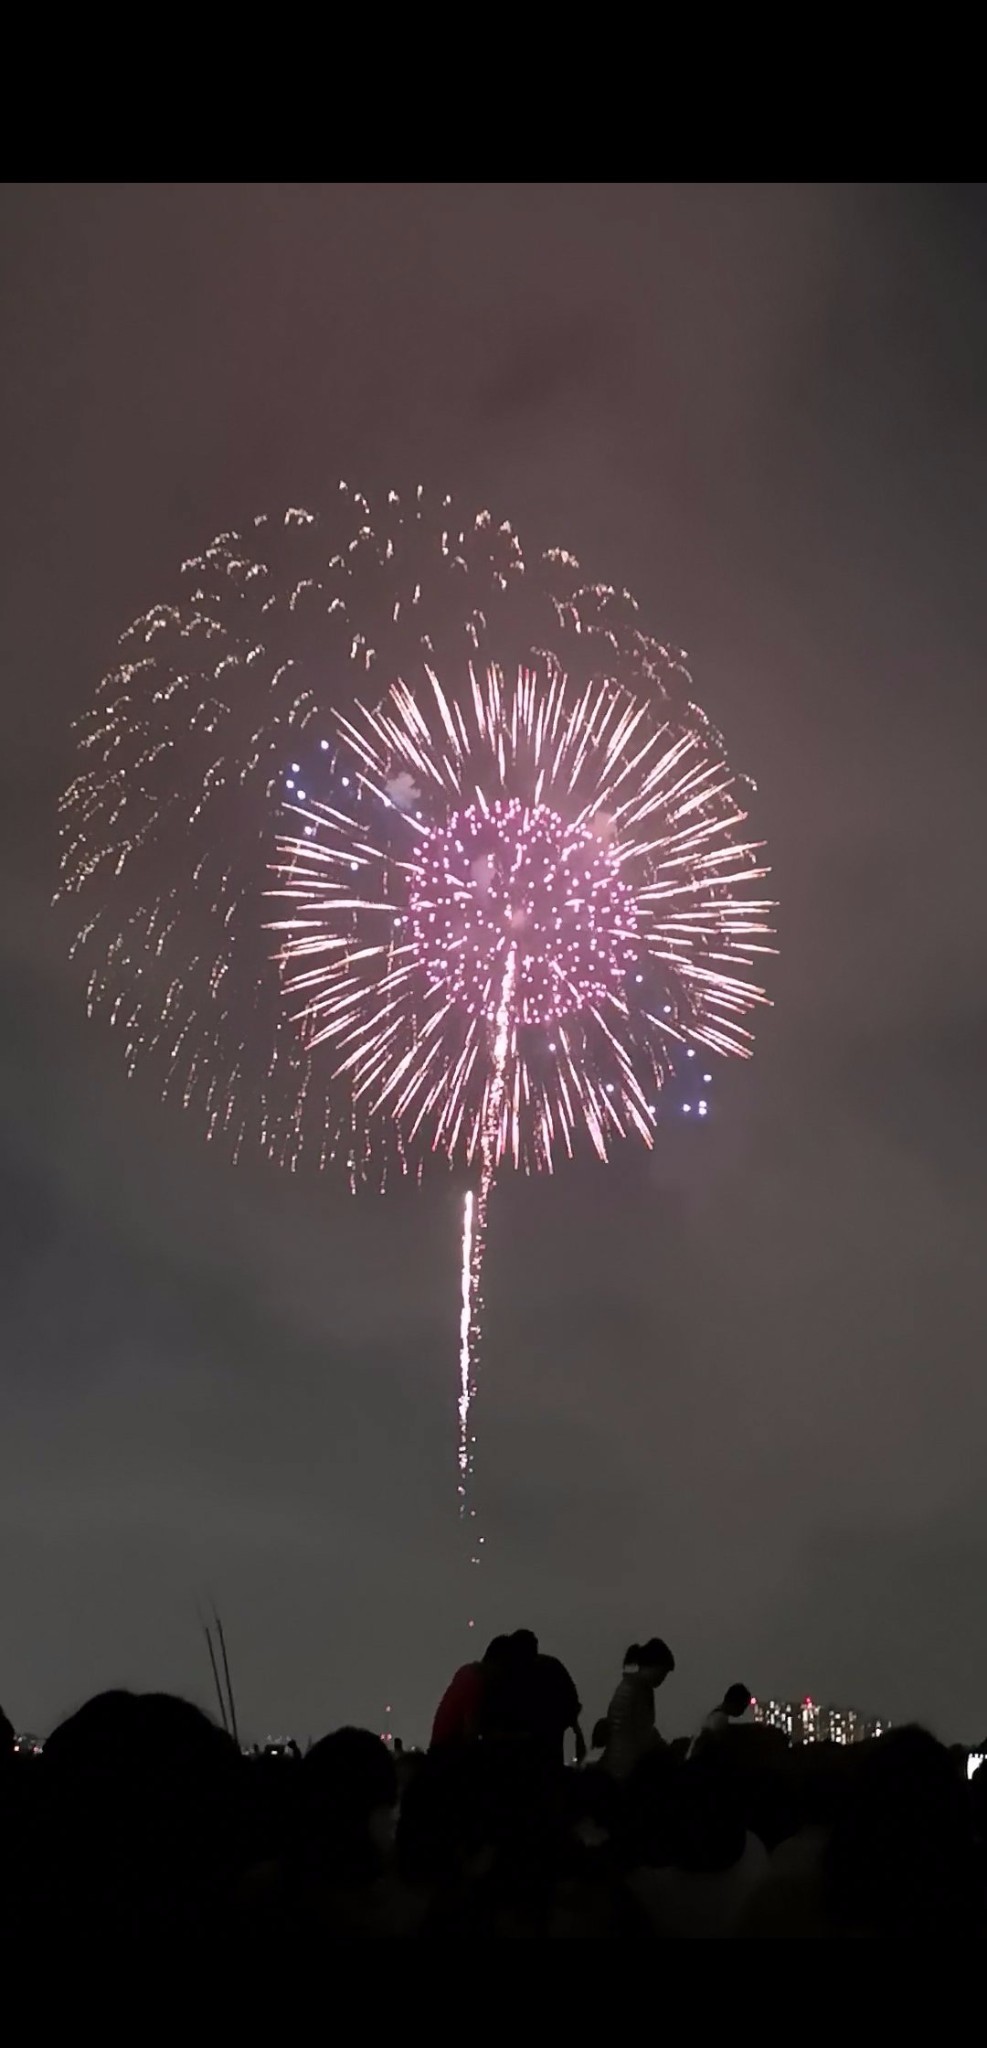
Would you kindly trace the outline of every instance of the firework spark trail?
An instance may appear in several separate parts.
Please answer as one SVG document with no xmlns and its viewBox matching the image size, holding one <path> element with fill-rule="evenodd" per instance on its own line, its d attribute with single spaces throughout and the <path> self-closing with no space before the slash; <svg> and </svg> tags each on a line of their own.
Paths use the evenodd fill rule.
<svg viewBox="0 0 987 2048">
<path fill-rule="evenodd" d="M 473 1236 L 476 1196 L 471 1189 L 464 1198 L 461 1250 L 460 1379 L 458 1410 L 460 1427 L 458 1460 L 460 1476 L 459 1491 L 461 1516 L 465 1511 L 467 1481 L 470 1465 L 469 1442 L 469 1413 L 473 1387 L 474 1368 L 472 1359 L 471 1330 L 475 1304 L 473 1273 Z"/>
<path fill-rule="evenodd" d="M 481 1168 L 478 1190 L 465 1196 L 462 1244 L 462 1306 L 460 1330 L 459 1465 L 460 1514 L 475 1520 L 475 1509 L 469 1506 L 469 1480 L 472 1475 L 475 1438 L 471 1435 L 470 1410 L 477 1391 L 477 1368 L 482 1332 L 480 1323 L 482 1270 L 486 1247 L 488 1206 L 497 1167 L 499 1131 L 503 1113 L 507 1059 L 515 1034 L 514 999 L 517 962 L 517 944 L 509 944 L 491 1048 L 491 1081 L 481 1138 Z M 474 1551 L 470 1562 L 480 1562 Z"/>
</svg>

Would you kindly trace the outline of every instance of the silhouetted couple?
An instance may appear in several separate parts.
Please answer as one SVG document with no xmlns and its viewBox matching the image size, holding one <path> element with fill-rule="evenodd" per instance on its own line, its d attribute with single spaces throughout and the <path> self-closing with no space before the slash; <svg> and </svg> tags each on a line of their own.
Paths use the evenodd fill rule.
<svg viewBox="0 0 987 2048">
<path fill-rule="evenodd" d="M 529 1630 L 493 1638 L 480 1662 L 460 1667 L 446 1691 L 436 1712 L 431 1739 L 431 1748 L 477 1741 L 537 1749 L 548 1761 L 563 1762 L 565 1733 L 570 1729 L 574 1732 L 577 1762 L 585 1756 L 585 1744 L 579 1722 L 581 1706 L 572 1678 L 560 1660 L 540 1652 L 537 1637 Z"/>
</svg>

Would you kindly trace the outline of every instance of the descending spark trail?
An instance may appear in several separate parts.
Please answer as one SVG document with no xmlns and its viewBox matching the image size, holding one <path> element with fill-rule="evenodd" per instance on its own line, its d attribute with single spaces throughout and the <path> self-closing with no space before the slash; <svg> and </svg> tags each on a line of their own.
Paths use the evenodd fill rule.
<svg viewBox="0 0 987 2048">
<path fill-rule="evenodd" d="M 517 961 L 517 944 L 509 944 L 491 1051 L 492 1080 L 481 1138 L 481 1172 L 475 1199 L 472 1190 L 465 1196 L 462 1247 L 462 1295 L 459 1420 L 460 1513 L 475 1520 L 475 1510 L 467 1507 L 468 1483 L 473 1467 L 470 1409 L 476 1393 L 478 1352 L 481 1338 L 480 1314 L 482 1269 L 486 1246 L 488 1206 L 497 1166 L 499 1132 L 504 1103 L 504 1082 L 507 1057 L 515 1031 L 514 1002 Z M 475 1552 L 470 1562 L 480 1562 Z"/>
<path fill-rule="evenodd" d="M 460 1367 L 460 1392 L 458 1408 L 460 1430 L 458 1459 L 460 1476 L 459 1490 L 461 1515 L 465 1512 L 467 1480 L 470 1467 L 469 1442 L 469 1412 L 474 1390 L 475 1371 L 471 1340 L 472 1323 L 475 1310 L 475 1289 L 479 1279 L 478 1272 L 474 1283 L 473 1258 L 473 1243 L 475 1195 L 471 1189 L 464 1197 L 461 1262 Z"/>
</svg>

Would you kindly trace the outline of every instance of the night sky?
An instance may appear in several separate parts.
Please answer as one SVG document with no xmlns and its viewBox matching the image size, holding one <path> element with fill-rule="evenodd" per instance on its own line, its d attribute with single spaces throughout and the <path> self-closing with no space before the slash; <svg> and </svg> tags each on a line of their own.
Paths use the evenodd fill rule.
<svg viewBox="0 0 987 2048">
<path fill-rule="evenodd" d="M 7 188 L 2 201 L 3 896 L 0 1463 L 3 1570 L 0 1700 L 17 1725 L 41 1731 L 103 1685 L 162 1686 L 211 1702 L 196 1603 L 220 1602 L 246 1731 L 316 1735 L 346 1719 L 421 1737 L 442 1684 L 477 1635 L 527 1625 L 571 1665 L 591 1719 L 603 1711 L 628 1640 L 663 1633 L 679 1663 L 659 1702 L 665 1732 L 684 1730 L 738 1677 L 762 1694 L 810 1693 L 973 1740 L 987 1729 L 985 1257 L 985 910 L 982 814 L 987 626 L 987 205 L 983 188 L 521 186 L 72 186 Z M 673 1131 L 652 1160 L 497 1186 L 491 1231 L 478 1473 L 487 1557 L 467 1585 L 455 1515 L 456 1203 L 444 1183 L 390 1202 L 250 1160 L 234 1169 L 145 1080 L 125 1081 L 119 1042 L 85 1018 L 84 986 L 49 903 L 56 873 L 56 797 L 73 769 L 71 729 L 132 614 L 173 591 L 180 558 L 259 509 L 328 504 L 341 475 L 369 492 L 424 482 L 515 522 L 528 553 L 557 542 L 639 598 L 648 627 L 688 651 L 698 695 L 760 786 L 755 817 L 771 846 L 782 937 L 755 1061 L 721 1076 L 715 1119 Z"/>
</svg>

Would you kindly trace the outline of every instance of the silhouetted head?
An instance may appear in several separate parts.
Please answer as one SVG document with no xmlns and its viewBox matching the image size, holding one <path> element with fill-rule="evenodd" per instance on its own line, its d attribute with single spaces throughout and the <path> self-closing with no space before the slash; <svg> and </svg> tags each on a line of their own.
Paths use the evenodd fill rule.
<svg viewBox="0 0 987 2048">
<path fill-rule="evenodd" d="M 367 1815 L 378 1806 L 394 1806 L 397 1796 L 397 1784 L 392 1756 L 384 1743 L 370 1731 L 354 1727 L 343 1727 L 317 1741 L 302 1760 L 309 1796 Z"/>
<path fill-rule="evenodd" d="M 484 1666 L 494 1666 L 503 1663 L 510 1653 L 511 1639 L 506 1633 L 494 1637 L 488 1645 L 481 1660 Z"/>
<path fill-rule="evenodd" d="M 824 1877 L 828 1905 L 836 1921 L 854 1932 L 904 1937 L 927 1934 L 955 1936 L 978 1931 L 983 1905 L 967 1791 L 947 1750 L 924 1729 L 908 1725 L 850 1751 L 848 1795 L 825 1854 Z"/>
<path fill-rule="evenodd" d="M 338 1863 L 356 1865 L 367 1847 L 378 1853 L 386 1850 L 393 1841 L 398 1794 L 397 1775 L 392 1755 L 382 1741 L 370 1731 L 346 1726 L 317 1741 L 302 1761 L 303 1796 L 307 1806 L 306 1831 L 317 1836 Z"/>
<path fill-rule="evenodd" d="M 659 1686 L 675 1668 L 674 1656 L 663 1639 L 654 1637 L 641 1644 L 635 1643 L 629 1646 L 624 1659 L 625 1669 L 633 1670 L 655 1687 Z"/>
<path fill-rule="evenodd" d="M 522 1629 L 514 1632 L 509 1639 L 510 1648 L 512 1656 L 518 1663 L 533 1663 L 539 1652 L 538 1637 L 530 1630 Z"/>
<path fill-rule="evenodd" d="M 44 1761 L 47 1771 L 139 1776 L 146 1779 L 201 1777 L 236 1763 L 238 1753 L 230 1737 L 192 1703 L 168 1694 L 135 1694 L 121 1690 L 95 1695 L 56 1729 L 45 1746 Z"/>
<path fill-rule="evenodd" d="M 739 1718 L 747 1711 L 751 1704 L 752 1696 L 748 1688 L 739 1682 L 730 1685 L 724 1696 L 721 1709 L 731 1718 Z"/>
</svg>

